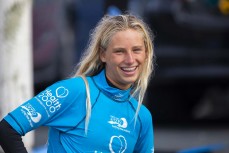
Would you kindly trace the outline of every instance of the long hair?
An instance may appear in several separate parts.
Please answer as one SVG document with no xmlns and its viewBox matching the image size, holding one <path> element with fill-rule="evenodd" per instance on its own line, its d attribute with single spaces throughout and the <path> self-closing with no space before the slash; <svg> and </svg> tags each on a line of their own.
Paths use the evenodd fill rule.
<svg viewBox="0 0 229 153">
<path fill-rule="evenodd" d="M 111 16 L 106 15 L 100 20 L 95 28 L 91 33 L 87 49 L 85 51 L 79 63 L 76 68 L 76 72 L 75 72 L 74 76 L 81 76 L 83 79 L 86 85 L 87 100 L 86 101 L 86 108 L 87 114 L 86 112 L 85 132 L 87 132 L 88 125 L 91 113 L 91 109 L 90 96 L 89 88 L 87 80 L 84 78 L 87 76 L 93 76 L 99 73 L 103 69 L 105 68 L 105 64 L 100 60 L 100 51 L 106 51 L 107 48 L 111 39 L 114 34 L 120 31 L 124 31 L 128 29 L 132 29 L 138 31 L 143 35 L 144 43 L 146 50 L 147 59 L 143 66 L 143 69 L 135 83 L 132 85 L 132 89 L 131 93 L 133 97 L 135 97 L 138 101 L 138 106 L 135 115 L 135 123 L 141 105 L 143 101 L 144 95 L 146 91 L 149 80 L 153 71 L 153 64 L 154 60 L 153 59 L 154 55 L 153 44 L 153 36 L 151 31 L 147 24 L 141 19 L 134 16 L 127 14 L 123 14 L 125 15 Z"/>
</svg>

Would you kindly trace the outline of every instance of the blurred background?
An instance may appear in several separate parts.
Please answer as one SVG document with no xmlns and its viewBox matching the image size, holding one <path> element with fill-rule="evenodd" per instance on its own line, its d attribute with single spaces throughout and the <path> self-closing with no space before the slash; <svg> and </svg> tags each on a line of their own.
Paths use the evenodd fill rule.
<svg viewBox="0 0 229 153">
<path fill-rule="evenodd" d="M 154 40 L 156 59 L 155 72 L 149 85 L 145 100 L 145 104 L 151 112 L 153 116 L 155 136 L 155 153 L 229 153 L 229 0 L 85 0 L 38 0 L 33 2 L 32 11 L 32 38 L 34 85 L 34 93 L 37 94 L 46 87 L 59 80 L 70 76 L 74 67 L 79 61 L 80 56 L 87 45 L 90 31 L 104 14 L 116 15 L 127 11 L 142 17 L 149 25 L 155 36 Z M 47 140 L 47 130 L 44 126 L 35 131 L 35 141 L 34 152 L 41 152 Z"/>
</svg>

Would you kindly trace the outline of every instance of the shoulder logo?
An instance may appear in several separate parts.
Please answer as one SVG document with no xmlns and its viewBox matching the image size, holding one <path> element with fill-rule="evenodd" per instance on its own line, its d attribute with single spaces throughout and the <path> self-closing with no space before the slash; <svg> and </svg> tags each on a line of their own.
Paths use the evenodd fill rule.
<svg viewBox="0 0 229 153">
<path fill-rule="evenodd" d="M 36 111 L 32 106 L 32 105 L 28 103 L 29 104 L 27 104 L 23 106 L 20 107 L 25 111 L 25 115 L 26 115 L 28 120 L 30 120 L 34 123 L 38 123 L 41 119 L 42 115 L 41 117 L 41 114 Z"/>
<path fill-rule="evenodd" d="M 48 117 L 49 115 L 49 113 L 54 113 L 60 109 L 62 104 L 61 103 L 61 99 L 62 99 L 68 96 L 69 92 L 69 90 L 62 86 L 59 87 L 58 86 L 55 90 L 49 89 L 47 89 L 36 96 L 36 98 L 42 105 L 43 103 L 46 110 L 47 108 Z"/>
<path fill-rule="evenodd" d="M 67 89 L 62 86 L 60 88 L 59 86 L 56 90 L 56 96 L 59 98 L 63 98 L 67 96 L 69 92 Z"/>
</svg>

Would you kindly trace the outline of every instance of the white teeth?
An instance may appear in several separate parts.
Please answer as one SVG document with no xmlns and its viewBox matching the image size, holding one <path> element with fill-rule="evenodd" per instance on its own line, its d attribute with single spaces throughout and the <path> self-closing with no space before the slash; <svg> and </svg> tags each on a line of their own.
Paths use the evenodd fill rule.
<svg viewBox="0 0 229 153">
<path fill-rule="evenodd" d="M 129 68 L 125 67 L 127 68 L 122 68 L 122 70 L 127 71 L 133 71 L 137 68 L 135 67 L 127 67 Z"/>
</svg>

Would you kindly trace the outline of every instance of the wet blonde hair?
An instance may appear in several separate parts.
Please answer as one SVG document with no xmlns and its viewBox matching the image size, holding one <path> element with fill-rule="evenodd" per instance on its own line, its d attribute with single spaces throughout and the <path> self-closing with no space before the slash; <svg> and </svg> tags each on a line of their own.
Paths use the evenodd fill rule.
<svg viewBox="0 0 229 153">
<path fill-rule="evenodd" d="M 153 40 L 152 33 L 150 29 L 141 19 L 134 16 L 127 14 L 123 14 L 125 15 L 111 16 L 106 15 L 100 20 L 90 36 L 88 47 L 85 51 L 79 63 L 76 68 L 76 72 L 73 76 L 81 76 L 83 79 L 86 85 L 87 98 L 86 103 L 86 108 L 87 114 L 86 112 L 85 132 L 87 132 L 91 111 L 90 95 L 88 83 L 85 76 L 93 76 L 99 73 L 103 69 L 105 68 L 105 63 L 102 62 L 100 58 L 100 51 L 106 51 L 107 48 L 111 39 L 114 34 L 120 31 L 124 31 L 128 29 L 132 29 L 140 32 L 143 36 L 145 46 L 146 50 L 146 55 L 147 57 L 140 75 L 136 81 L 132 86 L 132 90 L 131 92 L 133 97 L 137 99 L 139 103 L 135 115 L 135 122 L 143 100 L 151 75 L 153 71 L 153 59 L 154 55 L 153 44 Z"/>
</svg>

